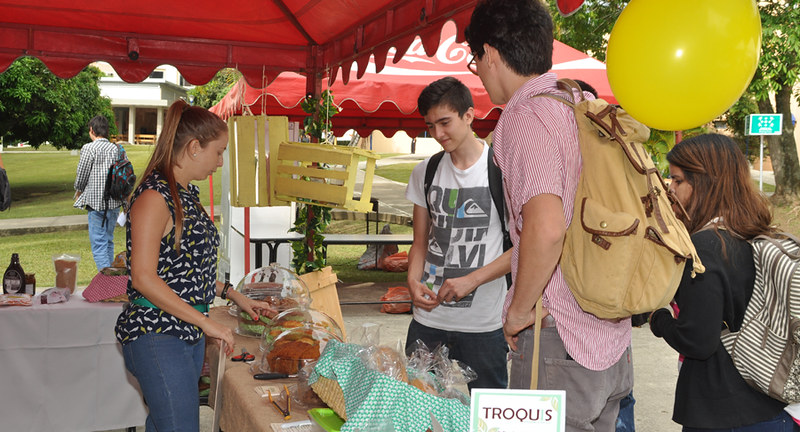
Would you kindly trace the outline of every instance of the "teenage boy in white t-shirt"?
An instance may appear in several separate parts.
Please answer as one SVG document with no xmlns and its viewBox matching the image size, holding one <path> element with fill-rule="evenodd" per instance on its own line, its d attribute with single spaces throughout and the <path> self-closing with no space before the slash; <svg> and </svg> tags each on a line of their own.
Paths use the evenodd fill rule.
<svg viewBox="0 0 800 432">
<path fill-rule="evenodd" d="M 418 106 L 430 133 L 445 150 L 426 197 L 424 183 L 429 158 L 417 165 L 412 172 L 405 196 L 415 204 L 413 217 L 414 239 L 409 255 L 408 283 L 413 301 L 413 319 L 409 327 L 406 345 L 407 355 L 413 350 L 415 341 L 420 339 L 432 350 L 441 343 L 449 347 L 450 357 L 461 361 L 477 372 L 478 378 L 469 384 L 469 388 L 507 388 L 507 345 L 503 336 L 501 314 L 507 288 L 505 275 L 511 268 L 511 251 L 503 252 L 502 222 L 494 205 L 489 187 L 488 166 L 488 145 L 474 135 L 471 126 L 474 116 L 474 107 L 470 90 L 454 77 L 446 77 L 432 83 L 422 91 L 418 99 Z"/>
</svg>

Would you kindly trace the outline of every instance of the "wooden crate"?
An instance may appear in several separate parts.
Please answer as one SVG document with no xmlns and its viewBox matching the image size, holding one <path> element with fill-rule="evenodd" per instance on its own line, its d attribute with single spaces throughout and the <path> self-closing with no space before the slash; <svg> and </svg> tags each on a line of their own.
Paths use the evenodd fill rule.
<svg viewBox="0 0 800 432">
<path fill-rule="evenodd" d="M 370 200 L 373 177 L 378 156 L 373 152 L 357 148 L 324 144 L 289 142 L 282 142 L 279 147 L 275 183 L 276 197 L 282 200 L 309 203 L 322 206 L 364 212 L 372 211 L 372 204 Z M 367 158 L 363 187 L 359 199 L 354 199 L 354 189 L 360 155 Z"/>
<path fill-rule="evenodd" d="M 276 199 L 274 188 L 271 183 L 277 173 L 277 164 L 271 162 L 270 155 L 276 155 L 279 150 L 279 145 L 289 139 L 289 126 L 288 117 L 282 116 L 234 116 L 228 119 L 229 136 L 230 196 L 231 205 L 239 207 L 253 207 L 284 206 L 288 204 L 287 200 Z"/>
<path fill-rule="evenodd" d="M 338 292 L 336 287 L 337 277 L 330 266 L 328 266 L 320 270 L 300 275 L 299 278 L 305 283 L 309 290 L 312 301 L 311 308 L 325 313 L 331 317 L 340 327 L 345 338 L 346 338 L 346 332 L 338 296 Z"/>
</svg>

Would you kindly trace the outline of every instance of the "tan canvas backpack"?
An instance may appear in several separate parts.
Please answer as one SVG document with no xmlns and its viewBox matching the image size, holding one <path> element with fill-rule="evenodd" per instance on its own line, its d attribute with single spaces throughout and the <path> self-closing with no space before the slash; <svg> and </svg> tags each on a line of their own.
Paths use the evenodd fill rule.
<svg viewBox="0 0 800 432">
<path fill-rule="evenodd" d="M 622 318 L 655 310 L 670 303 L 677 289 L 687 260 L 693 258 L 693 273 L 702 273 L 704 269 L 683 223 L 677 219 L 671 205 L 678 202 L 669 192 L 660 173 L 642 144 L 649 136 L 650 130 L 624 111 L 602 100 L 585 100 L 581 97 L 576 103 L 555 97 L 573 108 L 578 128 L 583 165 L 575 199 L 573 219 L 568 228 L 560 264 L 566 281 L 582 309 L 602 319 Z M 559 86 L 572 94 L 582 94 L 571 80 L 559 80 Z"/>
</svg>

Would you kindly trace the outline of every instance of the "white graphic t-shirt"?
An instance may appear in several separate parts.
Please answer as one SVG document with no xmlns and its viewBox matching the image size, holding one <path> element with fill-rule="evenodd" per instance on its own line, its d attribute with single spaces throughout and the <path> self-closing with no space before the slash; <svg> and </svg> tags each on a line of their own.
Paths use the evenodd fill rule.
<svg viewBox="0 0 800 432">
<path fill-rule="evenodd" d="M 481 158 L 469 168 L 462 171 L 453 165 L 449 154 L 445 153 L 440 162 L 429 191 L 429 201 L 424 197 L 424 178 L 429 159 L 424 160 L 412 170 L 405 197 L 415 204 L 427 208 L 430 201 L 431 225 L 427 252 L 421 281 L 436 293 L 446 279 L 460 277 L 488 264 L 502 254 L 502 228 L 489 189 L 487 160 L 489 147 L 485 145 Z M 443 330 L 475 333 L 492 331 L 502 327 L 501 313 L 506 291 L 506 277 L 501 277 L 480 286 L 470 294 L 456 302 L 442 303 L 429 312 L 418 308 L 413 309 L 414 319 L 426 326 Z"/>
</svg>

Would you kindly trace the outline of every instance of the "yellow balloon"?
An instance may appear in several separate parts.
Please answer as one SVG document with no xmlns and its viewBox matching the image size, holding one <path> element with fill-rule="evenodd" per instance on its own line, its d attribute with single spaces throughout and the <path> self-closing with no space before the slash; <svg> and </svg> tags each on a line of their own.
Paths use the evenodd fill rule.
<svg viewBox="0 0 800 432">
<path fill-rule="evenodd" d="M 612 92 L 622 107 L 638 120 L 650 127 L 665 130 L 684 130 L 703 125 L 726 111 L 744 92 L 753 76 L 758 63 L 761 43 L 761 26 L 758 8 L 754 0 L 632 0 L 623 11 L 611 32 L 607 52 L 607 73 Z"/>
</svg>

